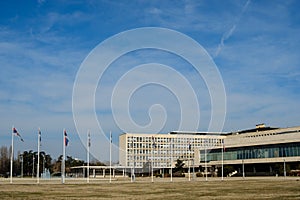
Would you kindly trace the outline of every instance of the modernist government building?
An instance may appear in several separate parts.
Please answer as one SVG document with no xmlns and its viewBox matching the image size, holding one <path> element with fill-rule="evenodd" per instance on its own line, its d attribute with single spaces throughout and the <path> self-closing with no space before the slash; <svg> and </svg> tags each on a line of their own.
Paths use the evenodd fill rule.
<svg viewBox="0 0 300 200">
<path fill-rule="evenodd" d="M 241 131 L 216 133 L 208 132 L 186 132 L 178 131 L 165 134 L 148 134 L 126 133 L 119 136 L 119 144 L 120 148 L 119 155 L 119 164 L 128 168 L 135 168 L 134 173 L 145 173 L 149 172 L 151 166 L 156 173 L 169 173 L 171 169 L 175 167 L 178 159 L 184 162 L 186 171 L 192 167 L 196 172 L 202 172 L 209 176 L 216 176 L 220 170 L 223 162 L 224 169 L 228 168 L 233 169 L 236 175 L 245 176 L 271 175 L 278 176 L 295 173 L 294 175 L 299 175 L 300 170 L 300 126 L 285 128 L 280 128 L 268 127 L 263 124 L 258 124 L 255 128 Z"/>
</svg>

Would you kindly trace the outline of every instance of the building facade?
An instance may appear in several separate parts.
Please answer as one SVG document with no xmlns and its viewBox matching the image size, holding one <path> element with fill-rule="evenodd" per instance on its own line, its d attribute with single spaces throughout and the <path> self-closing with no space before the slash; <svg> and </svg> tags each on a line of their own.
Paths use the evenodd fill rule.
<svg viewBox="0 0 300 200">
<path fill-rule="evenodd" d="M 200 164 L 200 151 L 206 148 L 209 149 L 223 146 L 222 145 L 222 141 L 225 137 L 220 134 L 216 133 L 184 132 L 172 132 L 168 134 L 147 134 L 125 133 L 119 136 L 120 151 L 119 154 L 120 158 L 119 161 L 122 166 L 126 166 L 130 167 L 134 166 L 137 168 L 141 168 L 146 166 L 151 162 L 154 168 L 167 168 L 174 167 L 175 163 L 177 159 L 181 159 L 185 161 L 192 160 L 196 164 Z"/>
<path fill-rule="evenodd" d="M 177 159 L 184 161 L 185 167 L 190 166 L 195 167 L 199 170 L 203 169 L 204 165 L 208 166 L 214 170 L 220 167 L 222 163 L 226 166 L 233 166 L 239 173 L 246 166 L 248 174 L 263 171 L 267 171 L 271 174 L 278 173 L 278 166 L 282 168 L 281 164 L 290 163 L 292 168 L 300 168 L 300 126 L 287 128 L 273 128 L 260 124 L 255 127 L 257 128 L 240 131 L 225 133 L 193 132 L 171 132 L 167 134 L 148 134 L 126 133 L 119 136 L 119 143 L 120 147 L 119 158 L 120 165 L 145 171 L 151 166 L 155 169 L 170 169 L 175 167 Z"/>
<path fill-rule="evenodd" d="M 247 130 L 228 133 L 224 141 L 223 160 L 224 166 L 228 165 L 232 166 L 240 173 L 244 171 L 249 175 L 276 175 L 286 173 L 287 171 L 300 169 L 300 126 L 295 127 L 283 128 L 258 127 Z M 207 156 L 207 162 L 213 166 L 220 166 L 221 162 L 222 150 L 213 147 Z"/>
</svg>

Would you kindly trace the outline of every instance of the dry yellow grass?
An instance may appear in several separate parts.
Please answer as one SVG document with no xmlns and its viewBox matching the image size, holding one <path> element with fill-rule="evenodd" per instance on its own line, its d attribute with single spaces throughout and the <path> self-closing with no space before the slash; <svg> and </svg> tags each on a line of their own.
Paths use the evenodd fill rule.
<svg viewBox="0 0 300 200">
<path fill-rule="evenodd" d="M 92 179 L 88 185 L 83 179 L 67 179 L 65 184 L 60 184 L 60 179 L 45 180 L 41 180 L 40 184 L 36 184 L 35 179 L 14 179 L 13 185 L 9 183 L 9 180 L 5 179 L 0 180 L 0 198 L 3 199 L 141 199 L 145 200 L 150 199 L 300 199 L 300 181 L 296 178 L 248 178 L 244 179 L 240 178 L 232 178 L 222 181 L 219 179 L 210 179 L 206 181 L 202 178 L 190 182 L 186 179 L 174 179 L 174 183 L 167 179 L 159 179 L 155 178 L 155 182 L 151 183 L 149 178 L 142 178 L 131 184 L 129 179 L 123 179 L 113 180 L 111 184 L 107 180 L 99 179 Z"/>
</svg>

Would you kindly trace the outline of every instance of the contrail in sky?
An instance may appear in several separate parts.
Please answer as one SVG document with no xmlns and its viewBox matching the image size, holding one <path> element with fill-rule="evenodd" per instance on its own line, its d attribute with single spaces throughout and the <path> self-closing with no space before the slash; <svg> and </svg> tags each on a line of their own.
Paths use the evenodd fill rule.
<svg viewBox="0 0 300 200">
<path fill-rule="evenodd" d="M 220 42 L 217 49 L 214 57 L 217 57 L 221 51 L 224 46 L 224 42 L 231 37 L 235 30 L 237 25 L 239 22 L 242 16 L 248 7 L 251 1 L 252 0 L 248 0 L 243 7 L 243 8 L 240 14 L 237 18 L 235 22 L 230 29 L 223 34 Z"/>
</svg>

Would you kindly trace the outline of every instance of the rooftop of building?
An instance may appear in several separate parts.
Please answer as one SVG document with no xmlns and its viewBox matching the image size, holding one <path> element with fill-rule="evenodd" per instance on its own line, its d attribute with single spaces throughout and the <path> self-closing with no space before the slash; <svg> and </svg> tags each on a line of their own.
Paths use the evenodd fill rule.
<svg viewBox="0 0 300 200">
<path fill-rule="evenodd" d="M 266 126 L 265 124 L 259 124 L 254 128 L 248 129 L 231 132 L 229 132 L 225 135 L 241 134 L 246 133 L 259 132 L 263 131 L 276 130 L 281 128 L 275 127 Z"/>
<path fill-rule="evenodd" d="M 267 126 L 263 123 L 261 124 L 257 124 L 255 128 L 247 129 L 231 132 L 200 132 L 182 131 L 173 131 L 168 134 L 170 134 L 190 135 L 223 135 L 225 136 L 230 135 L 247 133 L 256 132 L 272 130 L 280 129 L 281 128 Z"/>
<path fill-rule="evenodd" d="M 268 131 L 273 131 L 271 130 L 278 132 L 278 134 L 282 134 L 286 133 L 295 132 L 295 130 L 300 131 L 300 126 L 295 127 L 291 127 L 283 128 L 267 126 L 263 123 L 262 124 L 258 124 L 253 128 L 235 131 L 229 132 L 215 132 L 195 131 L 172 131 L 167 134 L 172 135 L 198 135 L 217 136 L 226 136 L 233 135 L 250 133 L 254 133 Z M 157 134 L 153 134 L 156 135 L 164 135 L 163 133 L 159 133 Z M 129 133 L 124 133 L 121 135 L 126 134 L 131 134 Z M 154 135 L 152 134 L 144 134 L 147 135 Z M 134 134 L 138 134 L 136 133 L 131 133 Z"/>
<path fill-rule="evenodd" d="M 171 134 L 186 135 L 225 135 L 228 133 L 224 132 L 200 132 L 194 131 L 196 132 L 190 131 L 173 131 L 168 134 Z"/>
</svg>

